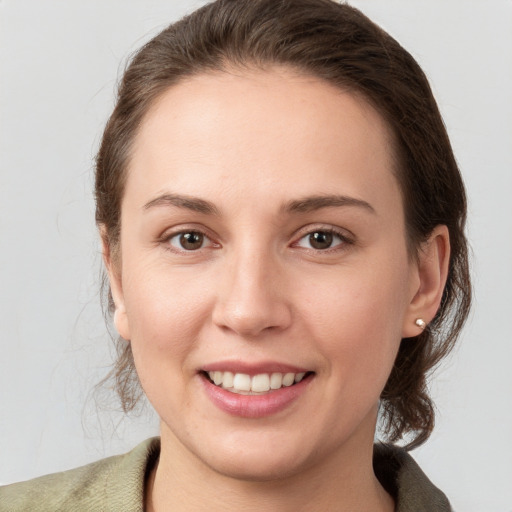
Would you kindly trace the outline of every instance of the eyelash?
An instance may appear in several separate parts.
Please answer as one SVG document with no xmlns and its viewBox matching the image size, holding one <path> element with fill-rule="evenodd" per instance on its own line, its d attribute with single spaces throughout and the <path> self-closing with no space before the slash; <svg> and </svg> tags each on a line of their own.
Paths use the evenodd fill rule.
<svg viewBox="0 0 512 512">
<path fill-rule="evenodd" d="M 354 240 L 348 236 L 345 231 L 340 230 L 333 227 L 318 227 L 314 229 L 309 228 L 291 245 L 295 247 L 302 247 L 303 249 L 317 253 L 326 254 L 342 251 L 346 245 L 354 245 Z M 318 233 L 327 234 L 338 238 L 340 242 L 325 249 L 318 249 L 313 247 L 309 248 L 300 246 L 299 242 Z"/>
<path fill-rule="evenodd" d="M 301 233 L 290 246 L 294 248 L 299 248 L 313 253 L 326 254 L 342 251 L 346 245 L 353 245 L 354 241 L 351 237 L 347 236 L 346 232 L 332 227 L 317 227 L 313 229 L 309 228 Z M 204 230 L 195 228 L 189 229 L 181 229 L 178 231 L 165 233 L 158 241 L 165 245 L 165 249 L 177 254 L 193 254 L 205 249 L 222 247 L 219 243 L 214 242 L 210 236 Z M 312 247 L 304 247 L 300 245 L 300 242 L 310 236 L 319 233 L 330 235 L 339 239 L 339 243 L 324 249 L 320 249 Z M 204 238 L 204 243 L 210 242 L 208 247 L 202 246 L 197 249 L 187 249 L 175 246 L 171 243 L 172 239 L 185 235 L 191 235 L 193 234 L 199 235 Z"/>
<path fill-rule="evenodd" d="M 165 244 L 165 249 L 171 252 L 181 254 L 193 254 L 198 252 L 203 249 L 210 248 L 202 246 L 197 249 L 190 249 L 188 250 L 183 247 L 178 247 L 173 245 L 171 241 L 175 238 L 180 237 L 184 235 L 193 235 L 191 234 L 199 235 L 204 238 L 204 243 L 210 242 L 210 247 L 215 248 L 220 247 L 220 244 L 214 242 L 210 236 L 203 230 L 195 228 L 189 229 L 181 229 L 178 231 L 165 233 L 159 240 L 159 242 Z"/>
</svg>

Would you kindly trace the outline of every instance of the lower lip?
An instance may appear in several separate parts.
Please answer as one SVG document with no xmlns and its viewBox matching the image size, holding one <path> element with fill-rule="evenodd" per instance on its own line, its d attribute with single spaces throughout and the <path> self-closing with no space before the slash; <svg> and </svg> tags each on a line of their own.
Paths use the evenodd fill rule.
<svg viewBox="0 0 512 512">
<path fill-rule="evenodd" d="M 230 392 L 212 383 L 206 376 L 201 374 L 200 376 L 206 392 L 208 396 L 215 405 L 223 411 L 234 416 L 249 418 L 260 418 L 269 416 L 275 414 L 284 410 L 299 398 L 305 391 L 312 378 L 312 374 L 307 376 L 300 382 L 288 387 L 283 387 L 277 390 L 273 390 L 261 395 L 244 395 Z"/>
</svg>

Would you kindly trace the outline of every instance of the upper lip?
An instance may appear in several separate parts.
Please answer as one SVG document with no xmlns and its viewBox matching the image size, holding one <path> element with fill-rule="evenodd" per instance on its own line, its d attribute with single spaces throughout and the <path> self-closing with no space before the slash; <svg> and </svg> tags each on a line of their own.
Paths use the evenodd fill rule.
<svg viewBox="0 0 512 512">
<path fill-rule="evenodd" d="M 305 373 L 312 370 L 290 364 L 271 361 L 250 362 L 240 361 L 228 360 L 211 363 L 201 367 L 200 370 L 205 372 L 216 371 L 228 372 L 246 374 L 252 376 L 267 373 Z"/>
</svg>

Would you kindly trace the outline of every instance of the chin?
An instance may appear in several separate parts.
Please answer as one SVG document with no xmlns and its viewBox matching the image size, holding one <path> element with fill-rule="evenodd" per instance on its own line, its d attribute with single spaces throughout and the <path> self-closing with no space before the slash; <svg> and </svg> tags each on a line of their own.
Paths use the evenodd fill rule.
<svg viewBox="0 0 512 512">
<path fill-rule="evenodd" d="M 214 471 L 226 477 L 242 481 L 253 482 L 263 482 L 284 480 L 302 472 L 307 465 L 306 461 L 298 461 L 295 453 L 292 459 L 284 454 L 269 454 L 267 455 L 246 453 L 243 456 L 239 455 L 230 457 L 224 456 L 215 456 L 202 461 Z"/>
<path fill-rule="evenodd" d="M 305 471 L 309 467 L 313 466 L 316 460 L 325 456 L 316 446 L 309 445 L 304 437 L 288 432 L 266 432 L 263 428 L 252 432 L 239 432 L 224 436 L 213 436 L 207 439 L 203 438 L 196 444 L 192 439 L 187 448 L 207 467 L 217 473 L 227 477 L 243 481 L 262 482 L 283 480 Z M 300 429 L 296 430 L 295 434 L 300 434 Z"/>
</svg>

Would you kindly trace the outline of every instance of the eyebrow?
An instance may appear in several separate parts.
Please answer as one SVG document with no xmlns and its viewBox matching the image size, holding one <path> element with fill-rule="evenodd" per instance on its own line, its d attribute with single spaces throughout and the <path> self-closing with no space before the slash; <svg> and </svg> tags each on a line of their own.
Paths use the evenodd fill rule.
<svg viewBox="0 0 512 512">
<path fill-rule="evenodd" d="M 285 204 L 283 208 L 284 211 L 289 213 L 296 212 L 304 213 L 330 207 L 356 207 L 365 209 L 374 214 L 376 213 L 375 209 L 366 201 L 348 196 L 340 195 L 316 195 L 296 200 L 290 201 Z"/>
<path fill-rule="evenodd" d="M 366 201 L 348 196 L 340 195 L 315 195 L 287 202 L 282 206 L 281 210 L 286 213 L 305 213 L 329 207 L 356 207 L 365 209 L 372 213 L 376 213 L 374 208 Z M 208 215 L 220 215 L 218 208 L 212 203 L 206 200 L 187 195 L 173 194 L 162 194 L 145 204 L 143 208 L 146 210 L 157 207 L 165 207 L 172 206 L 187 209 L 196 212 Z"/>
<path fill-rule="evenodd" d="M 187 209 L 196 212 L 209 215 L 219 215 L 219 209 L 212 203 L 202 199 L 186 195 L 170 194 L 162 194 L 144 205 L 143 209 L 146 210 L 156 207 L 167 206 L 172 206 Z"/>
</svg>

